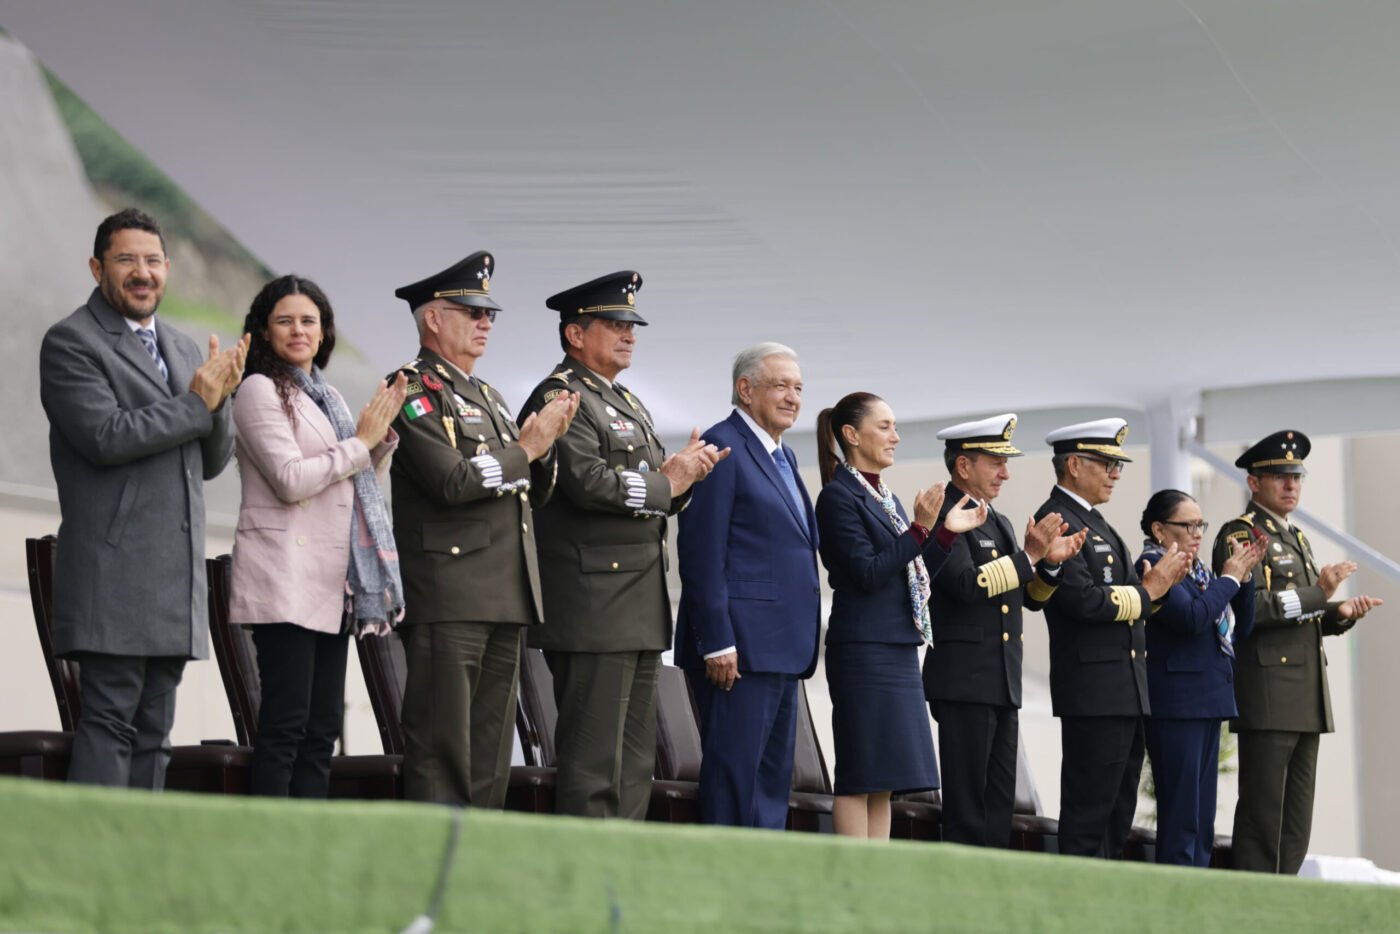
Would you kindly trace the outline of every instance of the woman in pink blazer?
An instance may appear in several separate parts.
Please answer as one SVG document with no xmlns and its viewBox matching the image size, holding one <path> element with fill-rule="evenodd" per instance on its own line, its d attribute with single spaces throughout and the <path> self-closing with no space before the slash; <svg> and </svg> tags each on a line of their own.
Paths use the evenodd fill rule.
<svg viewBox="0 0 1400 934">
<path fill-rule="evenodd" d="M 230 622 L 251 625 L 260 674 L 261 702 L 250 779 L 251 794 L 325 798 L 328 792 L 330 759 L 341 730 L 348 633 L 386 630 L 401 614 L 403 600 L 396 548 L 380 485 L 398 439 L 389 426 L 405 397 L 405 377 L 379 389 L 354 424 L 341 396 L 325 382 L 322 372 L 336 343 L 332 309 L 323 292 L 309 280 L 287 275 L 268 283 L 253 301 L 244 326 L 251 339 L 244 379 L 233 400 L 242 500 L 234 547 Z"/>
</svg>

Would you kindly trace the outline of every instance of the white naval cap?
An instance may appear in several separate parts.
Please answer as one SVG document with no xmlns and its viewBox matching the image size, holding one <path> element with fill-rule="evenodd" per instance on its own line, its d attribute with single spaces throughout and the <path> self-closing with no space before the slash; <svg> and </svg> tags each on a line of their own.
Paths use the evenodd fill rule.
<svg viewBox="0 0 1400 934">
<path fill-rule="evenodd" d="M 936 437 L 946 442 L 946 451 L 959 453 L 970 451 L 983 452 L 1004 457 L 1022 456 L 1022 452 L 1010 443 L 1016 427 L 1016 415 L 1012 412 L 976 421 L 963 423 L 939 430 Z"/>
<path fill-rule="evenodd" d="M 1126 462 L 1132 461 L 1123 454 L 1121 446 L 1128 432 L 1126 420 L 1119 418 L 1109 418 L 1075 424 L 1054 430 L 1046 436 L 1046 443 L 1051 445 L 1055 454 L 1067 454 L 1088 452 Z"/>
</svg>

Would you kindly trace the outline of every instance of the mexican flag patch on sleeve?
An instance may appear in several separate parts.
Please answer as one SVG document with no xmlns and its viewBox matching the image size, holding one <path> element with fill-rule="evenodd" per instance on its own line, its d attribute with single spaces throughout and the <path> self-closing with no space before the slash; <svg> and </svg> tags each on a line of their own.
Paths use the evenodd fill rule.
<svg viewBox="0 0 1400 934">
<path fill-rule="evenodd" d="M 431 413 L 434 409 L 428 397 L 424 396 L 419 398 L 411 400 L 404 405 L 403 410 L 405 415 L 410 421 L 427 414 Z"/>
</svg>

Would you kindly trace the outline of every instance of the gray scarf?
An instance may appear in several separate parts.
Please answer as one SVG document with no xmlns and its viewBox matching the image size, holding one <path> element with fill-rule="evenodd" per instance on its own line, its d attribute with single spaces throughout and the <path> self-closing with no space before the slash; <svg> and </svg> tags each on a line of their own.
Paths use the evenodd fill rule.
<svg viewBox="0 0 1400 934">
<path fill-rule="evenodd" d="M 357 635 L 384 625 L 392 626 L 401 616 L 404 602 L 397 550 L 391 522 L 373 466 L 354 473 L 354 519 L 350 532 L 350 559 L 347 582 L 353 630 Z M 338 440 L 345 440 L 356 435 L 356 427 L 344 405 L 329 387 L 320 368 L 313 364 L 310 375 L 298 368 L 291 368 L 298 387 L 312 400 L 331 422 Z"/>
</svg>

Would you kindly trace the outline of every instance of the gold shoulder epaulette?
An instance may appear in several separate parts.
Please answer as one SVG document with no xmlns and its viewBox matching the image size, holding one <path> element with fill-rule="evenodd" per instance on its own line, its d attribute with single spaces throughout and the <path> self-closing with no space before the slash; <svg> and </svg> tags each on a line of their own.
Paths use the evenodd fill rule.
<svg viewBox="0 0 1400 934">
<path fill-rule="evenodd" d="M 1244 522 L 1252 526 L 1254 521 L 1254 512 L 1248 512 L 1229 521 L 1239 521 Z"/>
<path fill-rule="evenodd" d="M 1115 585 L 1110 587 L 1110 601 L 1118 608 L 1114 621 L 1123 622 L 1133 621 L 1142 616 L 1142 603 L 1140 591 L 1135 586 Z"/>
<path fill-rule="evenodd" d="M 421 363 L 421 359 L 415 359 L 402 365 L 398 369 L 402 371 L 413 373 L 418 373 L 419 371 L 418 367 Z"/>
</svg>

